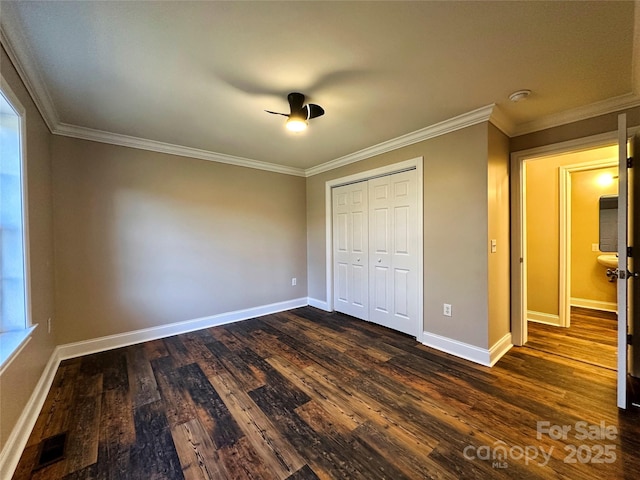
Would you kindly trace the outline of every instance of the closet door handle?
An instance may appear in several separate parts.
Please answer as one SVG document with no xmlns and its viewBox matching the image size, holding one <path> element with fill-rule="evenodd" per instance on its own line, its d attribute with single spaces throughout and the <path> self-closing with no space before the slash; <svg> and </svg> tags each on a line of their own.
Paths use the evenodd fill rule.
<svg viewBox="0 0 640 480">
<path fill-rule="evenodd" d="M 382 261 L 382 260 L 380 257 L 378 260 L 378 263 L 381 263 Z"/>
</svg>

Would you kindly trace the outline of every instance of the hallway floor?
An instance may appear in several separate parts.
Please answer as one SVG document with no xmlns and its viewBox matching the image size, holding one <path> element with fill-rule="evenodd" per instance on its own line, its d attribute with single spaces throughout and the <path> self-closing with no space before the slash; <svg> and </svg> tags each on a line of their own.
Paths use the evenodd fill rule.
<svg viewBox="0 0 640 480">
<path fill-rule="evenodd" d="M 613 312 L 608 312 L 576 307 L 571 307 L 570 328 L 564 328 L 533 322 L 528 322 L 528 342 L 525 346 L 541 351 L 569 358 L 593 365 L 609 369 L 616 370 L 617 354 L 617 314 Z"/>
</svg>

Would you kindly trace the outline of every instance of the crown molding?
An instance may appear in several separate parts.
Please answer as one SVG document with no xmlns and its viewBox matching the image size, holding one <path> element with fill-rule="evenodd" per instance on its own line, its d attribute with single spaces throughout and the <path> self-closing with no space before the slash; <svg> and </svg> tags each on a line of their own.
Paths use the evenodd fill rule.
<svg viewBox="0 0 640 480">
<path fill-rule="evenodd" d="M 510 117 L 496 104 L 491 114 L 489 121 L 506 135 L 511 138 L 516 128 L 516 125 Z"/>
<path fill-rule="evenodd" d="M 222 163 L 283 174 L 304 177 L 305 173 L 303 169 L 275 164 L 256 160 L 213 152 L 205 150 L 182 146 L 151 140 L 82 127 L 61 123 L 54 129 L 53 133 L 58 135 L 127 147 L 186 157 Z"/>
<path fill-rule="evenodd" d="M 0 43 L 4 48 L 48 128 L 54 134 L 111 144 L 257 169 L 296 176 L 309 177 L 438 136 L 453 132 L 488 120 L 509 137 L 514 137 L 634 107 L 640 106 L 640 56 L 635 53 L 640 51 L 640 1 L 636 0 L 633 51 L 633 84 L 634 92 L 562 112 L 522 124 L 516 125 L 498 105 L 491 104 L 421 129 L 338 158 L 307 169 L 286 166 L 204 150 L 61 123 L 42 73 L 36 62 L 22 31 L 15 25 L 0 16 Z"/>
<path fill-rule="evenodd" d="M 6 21 L 0 21 L 0 43 L 4 48 L 19 76 L 41 115 L 45 123 L 52 133 L 59 122 L 59 118 L 48 90 L 42 76 L 41 72 L 36 63 L 31 59 L 35 58 L 29 50 L 28 43 L 17 26 L 8 24 Z"/>
<path fill-rule="evenodd" d="M 563 125 L 623 110 L 640 106 L 640 95 L 633 93 L 626 94 L 561 112 L 526 123 L 517 125 L 510 136 L 514 137 Z"/>
<path fill-rule="evenodd" d="M 493 111 L 495 104 L 491 104 L 421 129 L 338 158 L 305 170 L 305 176 L 309 177 L 343 166 L 410 145 L 432 138 L 456 131 L 489 120 Z"/>
</svg>

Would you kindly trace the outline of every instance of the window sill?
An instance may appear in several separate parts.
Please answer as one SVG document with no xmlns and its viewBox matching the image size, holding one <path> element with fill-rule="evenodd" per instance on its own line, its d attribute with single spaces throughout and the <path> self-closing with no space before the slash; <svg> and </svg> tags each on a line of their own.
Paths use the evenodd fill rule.
<svg viewBox="0 0 640 480">
<path fill-rule="evenodd" d="M 0 333 L 0 377 L 13 360 L 29 341 L 38 324 L 36 324 L 22 330 Z"/>
</svg>

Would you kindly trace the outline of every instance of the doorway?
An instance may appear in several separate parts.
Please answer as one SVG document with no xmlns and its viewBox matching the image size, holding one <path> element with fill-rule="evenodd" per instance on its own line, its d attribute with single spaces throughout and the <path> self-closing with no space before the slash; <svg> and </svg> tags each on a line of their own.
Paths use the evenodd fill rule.
<svg viewBox="0 0 640 480">
<path fill-rule="evenodd" d="M 617 144 L 526 159 L 522 164 L 524 180 L 523 199 L 524 203 L 522 227 L 526 237 L 524 263 L 527 274 L 525 295 L 528 338 L 527 346 L 566 357 L 615 370 L 616 324 L 616 277 L 606 275 L 611 271 L 599 262 L 602 254 L 614 254 L 617 246 L 606 251 L 600 251 L 599 230 L 599 201 L 602 196 L 617 196 Z"/>
<path fill-rule="evenodd" d="M 618 117 L 618 130 L 612 132 L 512 153 L 511 158 L 511 213 L 512 223 L 511 236 L 512 256 L 511 260 L 512 340 L 514 345 L 523 346 L 528 340 L 527 317 L 527 287 L 526 232 L 523 228 L 525 177 L 524 161 L 546 156 L 566 154 L 572 152 L 588 151 L 596 148 L 617 145 L 618 159 L 619 190 L 617 207 L 616 224 L 618 243 L 617 267 L 615 271 L 619 276 L 617 283 L 617 366 L 616 370 L 617 388 L 617 406 L 625 409 L 629 403 L 627 384 L 634 366 L 634 350 L 631 346 L 634 342 L 632 317 L 637 324 L 637 319 L 633 315 L 633 302 L 638 289 L 633 288 L 637 276 L 634 272 L 630 236 L 638 242 L 638 237 L 633 227 L 634 216 L 638 213 L 638 208 L 634 209 L 634 188 L 632 164 L 633 148 L 638 128 L 627 129 L 627 116 L 621 113 Z"/>
</svg>

